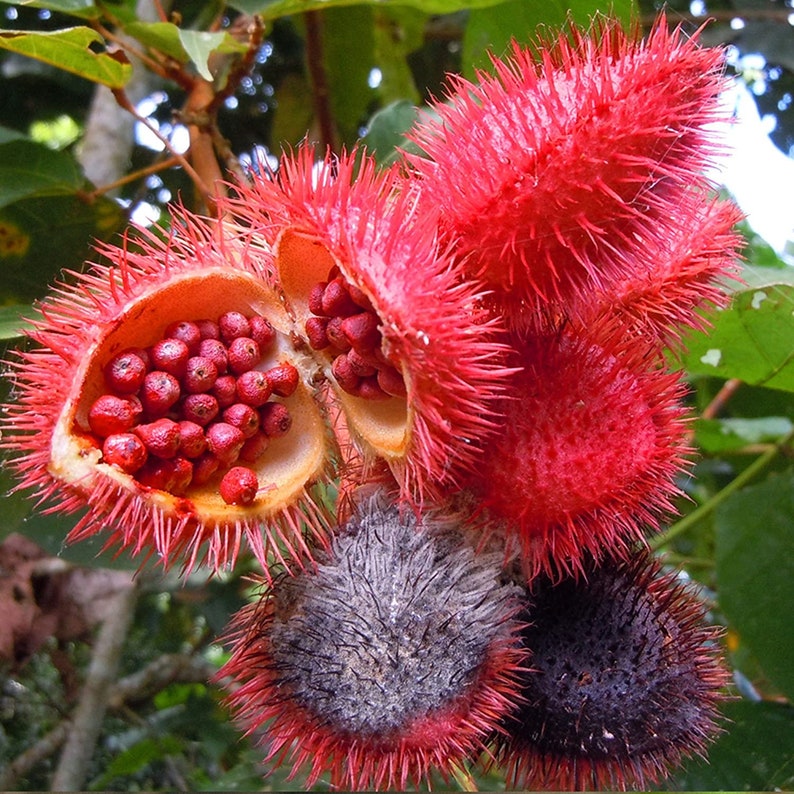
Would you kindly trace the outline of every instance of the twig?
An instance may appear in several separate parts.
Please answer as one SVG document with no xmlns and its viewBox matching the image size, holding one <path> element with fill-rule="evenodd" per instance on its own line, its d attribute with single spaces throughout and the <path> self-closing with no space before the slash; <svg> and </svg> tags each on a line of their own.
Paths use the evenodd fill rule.
<svg viewBox="0 0 794 794">
<path fill-rule="evenodd" d="M 324 150 L 335 151 L 335 128 L 330 103 L 330 95 L 324 63 L 322 35 L 322 20 L 321 13 L 317 10 L 305 12 L 307 63 L 313 87 L 313 96 L 315 112 L 320 130 L 321 145 Z"/>
<path fill-rule="evenodd" d="M 185 170 L 193 181 L 199 191 L 204 195 L 208 197 L 212 195 L 210 189 L 185 157 L 174 148 L 169 139 L 165 136 L 146 118 L 139 113 L 126 95 L 123 89 L 112 89 L 113 94 L 120 106 L 130 113 L 141 123 L 145 126 L 162 142 L 165 147 Z"/>
<path fill-rule="evenodd" d="M 200 683 L 208 681 L 216 671 L 215 667 L 198 655 L 165 654 L 151 662 L 140 670 L 122 679 L 111 689 L 107 703 L 108 709 L 117 712 L 127 709 L 130 704 L 137 704 L 149 700 L 172 683 Z M 19 778 L 25 775 L 38 764 L 55 753 L 65 741 L 72 728 L 72 720 L 64 719 L 57 726 L 9 763 L 0 773 L 0 790 L 11 790 Z"/>
<path fill-rule="evenodd" d="M 781 453 L 787 448 L 794 438 L 794 430 L 758 458 L 721 490 L 707 501 L 672 525 L 664 532 L 656 536 L 649 541 L 649 545 L 652 550 L 658 550 L 675 538 L 686 532 L 716 510 L 719 505 L 735 492 L 749 483 L 769 465 Z"/>
<path fill-rule="evenodd" d="M 91 201 L 104 194 L 124 185 L 137 180 L 141 178 L 181 164 L 177 158 L 172 156 L 129 174 L 115 181 L 99 187 L 87 193 L 83 194 L 86 200 Z"/>
<path fill-rule="evenodd" d="M 726 381 L 711 401 L 702 412 L 701 418 L 706 419 L 713 419 L 720 413 L 730 399 L 743 384 L 740 379 L 734 378 Z"/>
<path fill-rule="evenodd" d="M 62 753 L 52 781 L 51 791 L 71 791 L 81 789 L 85 781 L 89 764 L 100 732 L 112 685 L 116 677 L 122 651 L 133 617 L 138 594 L 136 585 L 133 583 L 113 597 L 113 606 L 99 631 L 80 700 L 76 708 Z"/>
</svg>

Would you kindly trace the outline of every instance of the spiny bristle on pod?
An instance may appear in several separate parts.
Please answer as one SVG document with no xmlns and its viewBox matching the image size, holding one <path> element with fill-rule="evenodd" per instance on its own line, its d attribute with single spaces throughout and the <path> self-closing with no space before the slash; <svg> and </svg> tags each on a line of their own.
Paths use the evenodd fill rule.
<svg viewBox="0 0 794 794">
<path fill-rule="evenodd" d="M 264 249 L 253 256 L 234 229 L 183 213 L 174 219 L 170 235 L 146 229 L 120 247 L 105 244 L 99 251 L 110 263 L 96 266 L 57 285 L 39 306 L 28 346 L 9 365 L 16 401 L 4 407 L 2 447 L 9 450 L 23 489 L 32 489 L 51 511 L 86 510 L 67 538 L 70 542 L 110 529 L 108 543 L 190 569 L 205 559 L 214 569 L 233 564 L 242 547 L 253 552 L 263 565 L 306 557 L 305 531 L 315 540 L 323 540 L 331 519 L 312 497 L 313 484 L 328 478 L 330 444 L 323 415 L 309 384 L 315 364 L 291 345 L 289 321 L 276 294 L 267 286 L 272 259 Z"/>
<path fill-rule="evenodd" d="M 476 474 L 466 485 L 474 495 L 475 512 L 488 514 L 487 528 L 499 525 L 508 545 L 520 558 L 529 580 L 540 572 L 568 574 L 577 571 L 588 554 L 599 556 L 609 553 L 625 556 L 673 507 L 673 499 L 679 492 L 674 478 L 687 466 L 687 425 L 681 400 L 683 388 L 675 374 L 663 371 L 643 340 L 625 339 L 620 325 L 584 329 L 568 324 L 556 333 L 522 339 L 515 335 L 515 362 L 523 368 L 513 378 L 505 400 L 502 432 L 483 446 Z"/>
<path fill-rule="evenodd" d="M 449 95 L 410 135 L 427 156 L 406 155 L 420 177 L 427 204 L 440 209 L 442 229 L 456 243 L 457 264 L 466 276 L 480 279 L 493 294 L 493 301 L 512 327 L 537 329 L 550 316 L 576 316 L 588 303 L 592 290 L 608 291 L 610 285 L 643 264 L 648 239 L 662 244 L 676 230 L 671 218 L 685 194 L 707 203 L 710 185 L 703 174 L 719 149 L 715 122 L 726 115 L 719 99 L 726 85 L 721 50 L 698 47 L 696 36 L 685 38 L 680 29 L 670 31 L 663 16 L 645 40 L 623 31 L 616 21 L 598 21 L 588 33 L 574 27 L 528 50 L 516 45 L 505 60 L 493 59 L 494 74 L 479 72 L 477 85 L 459 77 L 453 78 Z"/>
<path fill-rule="evenodd" d="M 497 762 L 508 771 L 508 787 L 559 790 L 644 788 L 662 779 L 687 756 L 704 756 L 707 746 L 720 733 L 718 705 L 724 698 L 729 675 L 722 662 L 718 629 L 706 624 L 706 607 L 694 590 L 674 573 L 663 573 L 658 561 L 643 553 L 628 561 L 609 560 L 598 566 L 587 562 L 585 576 L 554 582 L 544 576 L 534 581 L 528 596 L 527 623 L 522 636 L 532 652 L 534 674 L 525 678 L 524 702 L 508 723 L 508 736 L 497 738 Z"/>
<path fill-rule="evenodd" d="M 467 757 L 480 755 L 488 738 L 515 706 L 516 678 L 526 669 L 524 652 L 517 648 L 516 587 L 501 581 L 501 555 L 477 554 L 465 543 L 454 518 L 434 513 L 419 518 L 388 503 L 380 492 L 360 502 L 357 513 L 335 536 L 329 553 L 319 557 L 316 570 L 305 569 L 295 577 L 277 580 L 261 601 L 244 608 L 233 621 L 231 658 L 219 673 L 219 681 L 231 682 L 230 707 L 249 731 L 258 734 L 269 762 L 291 764 L 291 776 L 304 769 L 309 787 L 327 772 L 332 786 L 345 789 L 400 788 L 425 781 L 434 769 L 445 777 Z"/>
<path fill-rule="evenodd" d="M 481 312 L 481 287 L 456 277 L 450 251 L 438 246 L 436 214 L 420 208 L 414 184 L 402 178 L 397 168 L 378 172 L 373 159 L 354 153 L 316 163 L 313 148 L 306 147 L 282 161 L 275 180 L 260 179 L 239 189 L 239 197 L 230 204 L 230 210 L 242 223 L 273 242 L 279 283 L 297 327 L 326 373 L 346 414 L 351 434 L 367 456 L 385 458 L 401 483 L 404 495 L 419 503 L 441 486 L 454 484 L 472 464 L 472 443 L 494 431 L 490 407 L 509 373 L 504 364 L 506 349 L 500 339 L 500 321 Z"/>
<path fill-rule="evenodd" d="M 593 296 L 585 324 L 598 322 L 598 317 L 613 316 L 626 328 L 627 335 L 640 336 L 652 342 L 656 341 L 661 352 L 666 347 L 680 349 L 682 334 L 688 329 L 705 330 L 709 325 L 703 309 L 723 306 L 728 302 L 727 279 L 736 276 L 742 237 L 735 229 L 743 214 L 732 202 L 718 199 L 708 203 L 690 199 L 681 203 L 671 211 L 671 232 L 666 238 L 650 237 L 647 241 L 646 256 L 634 271 L 610 286 L 605 292 Z"/>
</svg>

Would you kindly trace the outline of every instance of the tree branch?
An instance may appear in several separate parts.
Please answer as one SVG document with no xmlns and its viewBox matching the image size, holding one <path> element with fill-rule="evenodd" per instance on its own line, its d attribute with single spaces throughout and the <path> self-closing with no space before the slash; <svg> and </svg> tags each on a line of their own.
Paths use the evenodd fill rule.
<svg viewBox="0 0 794 794">
<path fill-rule="evenodd" d="M 129 588 L 122 590 L 113 597 L 113 607 L 99 631 L 85 682 L 51 786 L 52 791 L 74 791 L 82 788 L 96 743 L 101 731 L 102 722 L 107 709 L 111 688 L 116 678 L 122 651 L 133 617 L 138 594 L 136 585 L 132 583 Z"/>
<path fill-rule="evenodd" d="M 313 99 L 316 118 L 320 129 L 321 145 L 324 150 L 335 151 L 336 134 L 330 102 L 330 95 L 324 61 L 322 35 L 322 22 L 321 11 L 309 11 L 305 13 L 307 61 L 308 68 L 313 88 Z"/>
</svg>

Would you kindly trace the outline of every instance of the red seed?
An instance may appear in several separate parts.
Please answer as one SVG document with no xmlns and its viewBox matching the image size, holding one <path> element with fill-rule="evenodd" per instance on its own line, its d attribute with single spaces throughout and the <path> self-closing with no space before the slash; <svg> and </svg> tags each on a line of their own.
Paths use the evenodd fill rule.
<svg viewBox="0 0 794 794">
<path fill-rule="evenodd" d="M 360 380 L 360 377 L 355 374 L 346 355 L 339 355 L 332 363 L 332 373 L 339 386 L 345 391 L 352 394 L 356 394 Z"/>
<path fill-rule="evenodd" d="M 238 378 L 236 386 L 237 390 L 237 396 L 239 401 L 256 408 L 267 402 L 272 392 L 272 388 L 266 374 L 259 370 L 251 370 L 244 373 Z"/>
<path fill-rule="evenodd" d="M 117 394 L 131 394 L 137 392 L 142 385 L 147 371 L 147 364 L 139 354 L 132 350 L 127 350 L 116 355 L 109 361 L 104 370 L 105 378 L 109 388 Z"/>
<path fill-rule="evenodd" d="M 241 313 L 236 311 L 228 311 L 219 317 L 218 322 L 220 337 L 228 346 L 235 339 L 239 337 L 250 337 L 251 331 L 250 323 L 247 317 Z"/>
<path fill-rule="evenodd" d="M 186 344 L 191 355 L 196 355 L 202 338 L 201 331 L 197 323 L 190 321 L 176 321 L 167 326 L 164 333 L 164 337 L 182 340 Z"/>
<path fill-rule="evenodd" d="M 240 451 L 239 460 L 249 463 L 254 463 L 260 459 L 270 445 L 270 439 L 263 431 L 259 430 L 255 435 L 245 441 Z"/>
<path fill-rule="evenodd" d="M 220 483 L 219 490 L 222 497 L 227 504 L 246 506 L 254 502 L 259 486 L 257 475 L 251 469 L 238 466 L 231 469 L 225 474 Z"/>
<path fill-rule="evenodd" d="M 225 422 L 216 422 L 208 428 L 206 434 L 209 451 L 219 459 L 223 465 L 232 465 L 237 459 L 245 440 L 242 431 L 232 425 Z"/>
<path fill-rule="evenodd" d="M 371 400 L 385 400 L 390 398 L 390 395 L 385 392 L 378 384 L 377 376 L 375 375 L 366 378 L 362 378 L 358 388 L 358 396 L 364 399 Z"/>
<path fill-rule="evenodd" d="M 389 366 L 384 366 L 377 372 L 377 382 L 381 389 L 387 394 L 398 397 L 405 397 L 407 393 L 405 382 L 402 375 L 398 372 L 396 368 Z"/>
<path fill-rule="evenodd" d="M 198 355 L 210 359 L 215 365 L 219 375 L 227 374 L 228 368 L 228 355 L 227 348 L 219 339 L 202 339 L 198 348 Z"/>
<path fill-rule="evenodd" d="M 324 315 L 322 304 L 322 300 L 323 294 L 328 282 L 323 281 L 316 284 L 310 290 L 308 298 L 308 305 L 309 311 L 316 315 Z"/>
<path fill-rule="evenodd" d="M 193 472 L 193 484 L 197 486 L 206 484 L 215 474 L 221 466 L 220 461 L 211 452 L 206 452 L 194 461 Z"/>
<path fill-rule="evenodd" d="M 181 415 L 183 419 L 197 424 L 202 427 L 205 427 L 217 417 L 220 409 L 218 401 L 213 395 L 205 394 L 195 394 L 186 396 L 181 405 Z"/>
<path fill-rule="evenodd" d="M 223 411 L 223 420 L 241 430 L 246 439 L 251 438 L 259 429 L 260 420 L 257 411 L 252 407 L 243 403 L 235 403 Z"/>
<path fill-rule="evenodd" d="M 235 375 L 239 375 L 252 369 L 258 364 L 261 359 L 261 354 L 259 345 L 252 339 L 248 337 L 238 337 L 229 344 L 228 351 L 228 362 L 230 371 Z"/>
<path fill-rule="evenodd" d="M 331 344 L 338 350 L 342 352 L 346 352 L 351 349 L 351 345 L 342 329 L 342 323 L 344 318 L 336 316 L 330 319 L 326 327 L 326 334 Z"/>
<path fill-rule="evenodd" d="M 233 375 L 221 375 L 216 381 L 212 388 L 210 393 L 217 399 L 218 404 L 221 409 L 228 407 L 237 401 L 237 382 Z"/>
<path fill-rule="evenodd" d="M 149 350 L 152 366 L 155 370 L 161 370 L 181 379 L 185 373 L 190 352 L 186 343 L 179 339 L 165 338 L 154 344 Z"/>
<path fill-rule="evenodd" d="M 328 283 L 324 290 L 321 301 L 322 309 L 323 314 L 330 317 L 339 316 L 343 317 L 357 313 L 360 307 L 355 304 L 351 298 L 344 279 L 340 276 L 333 279 Z"/>
<path fill-rule="evenodd" d="M 276 337 L 276 332 L 271 323 L 265 318 L 258 315 L 255 315 L 248 319 L 251 327 L 251 337 L 259 346 L 260 350 L 263 354 L 270 349 Z"/>
<path fill-rule="evenodd" d="M 350 296 L 354 303 L 368 312 L 375 311 L 369 298 L 360 288 L 353 284 L 348 283 L 347 285 Z"/>
<path fill-rule="evenodd" d="M 328 323 L 328 319 L 323 317 L 310 317 L 305 324 L 305 328 L 306 336 L 311 347 L 316 350 L 320 350 L 329 346 L 330 342 L 327 336 L 326 330 Z"/>
<path fill-rule="evenodd" d="M 88 415 L 88 422 L 92 432 L 101 438 L 105 438 L 113 434 L 124 433 L 133 427 L 139 416 L 136 406 L 132 401 L 126 398 L 113 395 L 102 395 L 90 407 Z"/>
<path fill-rule="evenodd" d="M 204 356 L 194 356 L 187 359 L 187 366 L 183 381 L 184 387 L 187 392 L 191 394 L 204 393 L 208 392 L 214 385 L 218 377 L 218 370 L 212 360 Z"/>
<path fill-rule="evenodd" d="M 217 323 L 208 319 L 197 320 L 196 323 L 200 331 L 201 337 L 203 339 L 220 339 L 220 331 Z"/>
<path fill-rule="evenodd" d="M 147 463 L 136 475 L 137 481 L 142 485 L 164 491 L 177 496 L 182 496 L 190 485 L 193 478 L 194 467 L 192 463 L 181 456 L 167 460 L 157 459 L 150 459 Z"/>
<path fill-rule="evenodd" d="M 188 420 L 183 420 L 178 423 L 180 438 L 180 446 L 179 450 L 182 455 L 187 458 L 196 458 L 203 454 L 207 449 L 207 443 L 203 427 L 198 423 Z"/>
<path fill-rule="evenodd" d="M 371 312 L 362 312 L 343 319 L 341 326 L 342 332 L 352 347 L 362 351 L 370 351 L 380 345 L 381 339 L 378 316 Z"/>
<path fill-rule="evenodd" d="M 284 397 L 289 397 L 296 391 L 299 381 L 299 374 L 296 367 L 288 363 L 284 363 L 268 369 L 266 373 L 274 394 Z"/>
<path fill-rule="evenodd" d="M 137 425 L 133 430 L 142 441 L 148 453 L 159 458 L 173 458 L 179 450 L 181 442 L 179 424 L 170 419 L 162 418 L 150 423 Z"/>
<path fill-rule="evenodd" d="M 353 373 L 360 377 L 367 377 L 376 374 L 377 368 L 366 358 L 361 356 L 355 349 L 351 349 L 346 355 L 347 360 Z"/>
<path fill-rule="evenodd" d="M 260 426 L 263 432 L 270 438 L 276 438 L 285 435 L 291 427 L 292 423 L 292 418 L 287 407 L 281 403 L 275 402 L 270 402 L 261 407 L 259 412 L 260 422 Z"/>
<path fill-rule="evenodd" d="M 111 465 L 115 465 L 127 473 L 132 474 L 139 470 L 147 462 L 148 454 L 144 445 L 140 438 L 132 433 L 116 433 L 107 437 L 102 445 L 103 462 Z"/>
<path fill-rule="evenodd" d="M 172 375 L 164 371 L 156 370 L 147 374 L 140 392 L 140 398 L 144 409 L 150 418 L 161 416 L 167 413 L 172 406 L 176 404 L 181 394 L 181 388 L 178 380 Z"/>
</svg>

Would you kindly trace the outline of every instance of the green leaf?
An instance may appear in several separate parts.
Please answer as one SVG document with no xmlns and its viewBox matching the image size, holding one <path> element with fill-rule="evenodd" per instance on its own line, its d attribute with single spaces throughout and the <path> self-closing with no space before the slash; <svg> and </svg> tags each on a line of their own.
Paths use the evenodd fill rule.
<svg viewBox="0 0 794 794">
<path fill-rule="evenodd" d="M 732 418 L 713 420 L 698 419 L 695 426 L 697 444 L 706 452 L 715 453 L 740 449 L 750 444 L 773 443 L 790 433 L 794 425 L 787 417 L 768 416 L 759 418 Z"/>
<path fill-rule="evenodd" d="M 189 60 L 189 56 L 182 42 L 179 28 L 172 23 L 164 22 L 145 23 L 136 21 L 123 26 L 125 33 L 147 47 L 166 55 L 181 63 L 185 63 Z"/>
<path fill-rule="evenodd" d="M 330 8 L 368 5 L 380 7 L 412 7 L 430 14 L 444 14 L 474 8 L 483 8 L 501 5 L 501 0 L 232 0 L 229 5 L 244 13 L 260 15 L 269 20 L 284 16 Z"/>
<path fill-rule="evenodd" d="M 13 141 L 25 140 L 26 136 L 16 130 L 2 126 L 0 126 L 0 145 Z"/>
<path fill-rule="evenodd" d="M 374 8 L 374 59 L 381 73 L 381 81 L 377 91 L 382 103 L 386 104 L 399 100 L 409 100 L 417 105 L 422 101 L 415 84 L 413 74 L 407 59 L 410 53 L 420 48 L 423 43 L 427 16 L 414 8 Z"/>
<path fill-rule="evenodd" d="M 419 112 L 417 107 L 407 100 L 402 100 L 391 103 L 373 115 L 369 122 L 367 132 L 362 139 L 369 152 L 373 154 L 378 163 L 385 164 L 392 162 L 400 156 L 398 148 L 407 149 L 411 145 L 406 142 L 405 133 L 412 127 L 416 120 Z"/>
<path fill-rule="evenodd" d="M 728 721 L 725 732 L 708 751 L 708 761 L 694 758 L 667 784 L 670 791 L 756 791 L 791 790 L 794 785 L 794 751 L 791 746 L 794 733 L 794 708 L 786 704 L 744 701 L 726 703 L 722 710 Z"/>
<path fill-rule="evenodd" d="M 536 36 L 540 24 L 560 29 L 569 19 L 582 25 L 588 25 L 595 13 L 601 12 L 618 18 L 627 26 L 636 13 L 635 3 L 631 0 L 615 0 L 611 2 L 599 0 L 511 0 L 500 4 L 498 12 L 485 9 L 474 10 L 470 13 L 464 36 L 462 58 L 464 66 L 464 75 L 470 78 L 475 77 L 475 68 L 488 69 L 490 65 L 489 52 L 501 57 L 508 50 L 511 41 L 528 42 Z"/>
<path fill-rule="evenodd" d="M 794 697 L 794 629 L 789 608 L 794 602 L 794 533 L 791 526 L 794 513 L 794 471 L 783 474 L 773 474 L 765 482 L 745 488 L 726 499 L 716 512 L 716 566 L 721 608 L 743 641 L 749 647 L 771 681 L 790 697 Z"/>
<path fill-rule="evenodd" d="M 29 305 L 25 304 L 0 306 L 0 340 L 8 340 L 20 337 L 27 326 L 27 320 L 33 317 L 34 313 Z"/>
<path fill-rule="evenodd" d="M 68 15 L 77 16 L 83 18 L 93 19 L 101 16 L 101 12 L 91 0 L 20 0 L 0 0 L 0 2 L 7 3 L 13 5 L 47 9 Z"/>
<path fill-rule="evenodd" d="M 768 270 L 770 277 L 763 287 L 745 290 L 736 294 L 730 308 L 708 315 L 714 326 L 708 333 L 692 332 L 685 337 L 686 353 L 681 357 L 685 368 L 692 374 L 739 379 L 750 384 L 794 391 L 794 286 L 785 283 L 779 276 L 780 271 Z"/>
<path fill-rule="evenodd" d="M 87 27 L 74 27 L 51 32 L 19 31 L 0 31 L 0 48 L 33 58 L 111 88 L 121 88 L 126 84 L 132 74 L 132 67 L 123 52 L 119 51 L 112 53 L 105 52 L 97 53 L 89 49 L 91 44 L 104 44 L 103 38 L 95 31 Z"/>
<path fill-rule="evenodd" d="M 324 14 L 322 30 L 324 59 L 330 92 L 332 114 L 343 142 L 350 145 L 359 138 L 359 129 L 368 116 L 368 108 L 375 98 L 375 94 L 368 84 L 369 73 L 375 64 L 374 53 L 373 14 L 372 8 L 361 6 L 344 10 L 331 8 Z M 356 57 L 351 58 L 351 52 L 356 52 Z"/>
<path fill-rule="evenodd" d="M 219 47 L 225 35 L 219 32 L 215 33 L 205 31 L 183 30 L 179 29 L 179 38 L 199 73 L 205 79 L 211 81 L 213 76 L 209 69 L 208 60 L 213 51 Z"/>
<path fill-rule="evenodd" d="M 84 187 L 85 180 L 75 159 L 68 153 L 56 151 L 28 140 L 22 139 L 0 144 L 0 209 L 19 200 L 27 198 L 72 194 Z M 0 259 L 2 256 L 2 240 L 0 236 Z"/>
<path fill-rule="evenodd" d="M 56 276 L 61 269 L 81 269 L 84 262 L 91 254 L 90 246 L 95 238 L 107 239 L 122 227 L 125 221 L 121 208 L 114 202 L 104 198 L 88 203 L 75 194 L 46 197 L 38 196 L 13 203 L 0 209 L 0 232 L 6 233 L 0 244 L 0 268 L 4 274 L 1 297 L 6 300 L 21 301 L 41 297 L 44 286 Z"/>
</svg>

